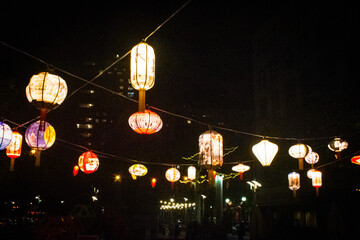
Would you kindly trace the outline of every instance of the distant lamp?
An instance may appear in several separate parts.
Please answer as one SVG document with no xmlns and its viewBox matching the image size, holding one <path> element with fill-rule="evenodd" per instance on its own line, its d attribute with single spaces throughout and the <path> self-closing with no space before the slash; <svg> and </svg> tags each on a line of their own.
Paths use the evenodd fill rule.
<svg viewBox="0 0 360 240">
<path fill-rule="evenodd" d="M 351 159 L 351 163 L 355 164 L 360 165 L 360 155 L 356 156 L 355 156 Z"/>
<path fill-rule="evenodd" d="M 316 188 L 316 196 L 320 195 L 319 194 L 319 190 L 318 190 L 322 185 L 322 173 L 319 171 L 315 170 L 312 174 L 312 186 Z"/>
<path fill-rule="evenodd" d="M 131 167 L 130 165 L 129 172 L 134 180 L 138 179 L 137 178 L 137 177 L 141 177 L 146 175 L 148 171 L 146 167 L 142 164 L 133 164 Z"/>
<path fill-rule="evenodd" d="M 152 178 L 151 181 L 151 187 L 154 188 L 156 184 L 156 178 Z"/>
<path fill-rule="evenodd" d="M 270 142 L 270 141 L 263 139 L 263 140 L 252 147 L 252 150 L 254 154 L 263 166 L 270 166 L 278 150 L 278 146 L 275 144 Z"/>
<path fill-rule="evenodd" d="M 87 174 L 90 174 L 94 172 L 98 169 L 99 165 L 99 160 L 97 156 L 91 151 L 86 151 L 88 152 L 84 152 L 79 158 L 78 161 L 78 165 L 81 171 Z"/>
<path fill-rule="evenodd" d="M 136 133 L 143 134 L 152 134 L 157 132 L 160 131 L 163 125 L 162 121 L 159 115 L 149 110 L 145 110 L 144 112 L 137 112 L 131 115 L 128 121 L 128 122 L 130 126 Z"/>
<path fill-rule="evenodd" d="M 188 173 L 187 178 L 192 181 L 193 180 L 197 179 L 196 178 L 196 168 L 193 166 L 189 166 L 187 172 Z"/>
<path fill-rule="evenodd" d="M 249 170 L 250 168 L 250 166 L 246 165 L 240 163 L 240 164 L 237 165 L 232 167 L 232 170 L 236 172 L 239 172 L 240 174 L 240 180 L 244 179 L 243 178 L 243 174 L 244 172 Z"/>
<path fill-rule="evenodd" d="M 348 145 L 348 142 L 340 138 L 334 138 L 328 145 L 328 147 L 330 150 L 335 152 L 335 158 L 338 159 L 340 158 L 341 154 L 340 154 L 343 150 L 347 149 Z"/>
<path fill-rule="evenodd" d="M 313 165 L 317 163 L 319 160 L 319 155 L 315 152 L 311 151 L 313 152 L 310 152 L 306 155 L 305 160 L 308 164 L 310 164 L 313 169 Z"/>
<path fill-rule="evenodd" d="M 208 130 L 200 135 L 199 138 L 199 148 L 200 164 L 204 166 L 206 168 L 211 170 L 215 170 L 223 165 L 223 139 L 222 135 L 217 132 L 212 130 Z"/>
<path fill-rule="evenodd" d="M 306 156 L 309 152 L 309 149 L 307 145 L 301 143 L 293 145 L 289 149 L 289 155 L 294 158 L 298 159 L 299 166 L 299 170 L 303 170 L 304 168 L 303 161 Z"/>
<path fill-rule="evenodd" d="M 11 159 L 10 166 L 10 171 L 14 171 L 15 158 L 18 158 L 21 154 L 22 141 L 23 137 L 22 136 L 19 132 L 13 131 L 11 143 L 6 147 L 6 155 Z"/>
<path fill-rule="evenodd" d="M 296 172 L 292 172 L 288 174 L 289 188 L 289 189 L 293 191 L 293 196 L 295 199 L 296 195 L 296 192 L 299 188 L 300 190 L 300 174 Z"/>
<path fill-rule="evenodd" d="M 10 143 L 12 141 L 12 137 L 13 133 L 9 125 L 5 124 L 7 123 L 0 122 L 0 150 L 4 150 Z"/>
</svg>

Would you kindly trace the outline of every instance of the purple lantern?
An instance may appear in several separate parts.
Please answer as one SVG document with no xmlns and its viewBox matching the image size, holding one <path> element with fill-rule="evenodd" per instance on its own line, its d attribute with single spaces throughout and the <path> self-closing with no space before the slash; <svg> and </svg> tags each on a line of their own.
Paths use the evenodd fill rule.
<svg viewBox="0 0 360 240">
<path fill-rule="evenodd" d="M 12 131 L 10 127 L 6 124 L 2 122 L 0 122 L 0 150 L 4 150 L 10 143 L 12 139 Z"/>
</svg>

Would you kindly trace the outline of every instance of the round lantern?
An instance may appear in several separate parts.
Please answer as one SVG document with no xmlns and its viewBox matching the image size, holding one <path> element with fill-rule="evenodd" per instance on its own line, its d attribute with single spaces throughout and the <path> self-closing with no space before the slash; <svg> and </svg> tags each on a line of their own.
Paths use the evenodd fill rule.
<svg viewBox="0 0 360 240">
<path fill-rule="evenodd" d="M 4 150 L 10 143 L 11 142 L 13 133 L 11 129 L 6 123 L 0 122 L 0 150 Z"/>
<path fill-rule="evenodd" d="M 344 150 L 348 147 L 348 143 L 344 140 L 343 140 L 340 138 L 336 138 L 328 144 L 328 148 L 333 151 L 336 152 L 340 152 Z"/>
<path fill-rule="evenodd" d="M 243 177 L 243 174 L 244 172 L 249 170 L 250 168 L 250 166 L 246 165 L 240 163 L 240 164 L 237 165 L 232 167 L 232 170 L 236 172 L 239 172 L 240 174 L 240 178 L 242 181 Z"/>
<path fill-rule="evenodd" d="M 360 165 L 360 155 L 356 156 L 354 156 L 351 160 L 352 163 L 355 164 Z"/>
<path fill-rule="evenodd" d="M 187 172 L 188 173 L 187 178 L 190 180 L 195 180 L 196 178 L 196 168 L 193 166 L 189 166 Z"/>
<path fill-rule="evenodd" d="M 10 169 L 10 171 L 14 171 L 15 158 L 18 158 L 21 154 L 22 140 L 23 138 L 21 134 L 15 131 L 14 130 L 12 137 L 12 139 L 10 143 L 6 148 L 6 153 L 9 158 L 11 158 Z"/>
<path fill-rule="evenodd" d="M 73 168 L 73 176 L 76 176 L 78 174 L 79 170 L 79 166 L 75 165 Z"/>
<path fill-rule="evenodd" d="M 152 178 L 151 181 L 151 187 L 154 188 L 156 184 L 156 178 Z"/>
<path fill-rule="evenodd" d="M 252 150 L 254 154 L 263 166 L 270 166 L 270 165 L 274 158 L 278 150 L 278 146 L 275 144 L 265 139 L 263 140 L 252 147 Z"/>
<path fill-rule="evenodd" d="M 312 179 L 313 172 L 317 170 L 313 169 L 309 169 L 307 172 L 307 177 L 310 179 Z"/>
<path fill-rule="evenodd" d="M 91 151 L 87 151 L 80 156 L 78 160 L 78 165 L 81 171 L 87 174 L 90 174 L 94 172 L 98 169 L 99 165 L 99 160 L 97 156 Z"/>
<path fill-rule="evenodd" d="M 134 180 L 138 177 L 144 176 L 146 175 L 148 171 L 146 167 L 144 165 L 140 164 L 135 164 L 131 166 L 130 165 L 129 172 Z"/>
<path fill-rule="evenodd" d="M 152 134 L 158 132 L 162 128 L 163 124 L 161 119 L 159 115 L 149 110 L 145 110 L 144 112 L 137 112 L 131 115 L 128 121 L 130 126 L 136 133 L 143 134 Z"/>
<path fill-rule="evenodd" d="M 296 192 L 300 187 L 300 174 L 296 172 L 292 172 L 288 174 L 289 188 L 289 189 L 293 191 L 293 197 L 296 197 Z"/>
<path fill-rule="evenodd" d="M 199 148 L 200 164 L 204 166 L 208 169 L 215 169 L 222 166 L 223 164 L 223 139 L 222 135 L 212 130 L 208 130 L 200 135 L 199 138 Z"/>
<path fill-rule="evenodd" d="M 293 145 L 289 149 L 289 155 L 294 158 L 298 159 L 299 165 L 299 170 L 303 170 L 304 169 L 303 164 L 303 160 L 308 153 L 309 153 L 309 149 L 307 145 L 301 143 Z"/>
<path fill-rule="evenodd" d="M 165 176 L 168 181 L 173 183 L 174 182 L 178 181 L 180 178 L 180 172 L 175 168 L 171 168 L 166 171 Z"/>
<path fill-rule="evenodd" d="M 33 149 L 41 151 L 49 148 L 54 144 L 56 137 L 55 129 L 47 122 L 44 123 L 45 129 L 43 130 L 40 129 L 40 121 L 39 121 L 32 123 L 27 129 L 25 133 L 25 140 L 29 147 Z"/>
<path fill-rule="evenodd" d="M 307 163 L 312 165 L 313 167 L 313 164 L 317 163 L 319 160 L 319 155 L 315 152 L 310 152 L 306 155 L 305 160 Z"/>
</svg>

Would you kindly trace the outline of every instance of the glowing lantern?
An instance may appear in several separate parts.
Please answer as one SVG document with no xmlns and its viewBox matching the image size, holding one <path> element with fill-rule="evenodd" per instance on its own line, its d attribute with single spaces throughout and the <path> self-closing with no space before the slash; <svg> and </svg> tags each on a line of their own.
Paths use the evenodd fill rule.
<svg viewBox="0 0 360 240">
<path fill-rule="evenodd" d="M 136 164 L 132 165 L 129 169 L 129 172 L 134 180 L 138 177 L 144 176 L 146 175 L 148 171 L 146 167 L 144 165 L 140 164 Z"/>
<path fill-rule="evenodd" d="M 270 166 L 270 165 L 274 158 L 278 150 L 278 146 L 276 144 L 269 142 L 270 141 L 264 139 L 260 142 L 252 147 L 252 150 L 254 154 L 263 166 Z"/>
<path fill-rule="evenodd" d="M 168 181 L 173 183 L 174 182 L 178 181 L 180 178 L 180 172 L 175 168 L 170 168 L 166 171 L 165 176 Z"/>
<path fill-rule="evenodd" d="M 152 178 L 151 181 L 151 187 L 154 188 L 156 184 L 156 178 Z"/>
<path fill-rule="evenodd" d="M 27 129 L 25 133 L 25 140 L 28 146 L 37 152 L 35 153 L 36 157 L 35 166 L 40 166 L 40 152 L 49 148 L 54 144 L 56 137 L 55 129 L 47 122 L 43 123 L 44 128 L 40 128 L 40 121 L 39 121 L 32 123 Z"/>
<path fill-rule="evenodd" d="M 300 174 L 296 172 L 292 172 L 288 174 L 289 188 L 289 189 L 293 191 L 293 197 L 296 197 L 296 192 L 300 187 Z"/>
<path fill-rule="evenodd" d="M 223 164 L 223 136 L 216 132 L 217 131 L 208 130 L 200 135 L 199 138 L 199 144 L 200 164 L 204 166 L 205 166 L 205 168 L 214 170 L 215 169 L 222 166 Z"/>
<path fill-rule="evenodd" d="M 351 160 L 352 163 L 355 164 L 360 165 L 360 155 L 356 156 L 354 156 Z"/>
<path fill-rule="evenodd" d="M 341 152 L 346 149 L 347 149 L 348 145 L 348 143 L 344 140 L 340 138 L 334 138 L 334 140 L 329 143 L 328 146 L 329 149 L 335 152 L 335 157 L 336 159 L 340 158 L 340 152 Z"/>
<path fill-rule="evenodd" d="M 322 185 L 322 173 L 319 171 L 315 170 L 312 174 L 312 186 L 316 188 L 316 196 L 318 196 L 319 192 L 319 190 L 318 190 Z"/>
<path fill-rule="evenodd" d="M 99 160 L 97 156 L 91 151 L 86 151 L 88 152 L 84 152 L 79 158 L 78 161 L 78 165 L 81 171 L 87 174 L 90 174 L 94 172 L 98 169 L 99 165 Z"/>
<path fill-rule="evenodd" d="M 6 153 L 9 158 L 11 158 L 10 169 L 10 171 L 14 171 L 15 158 L 18 158 L 21 154 L 22 140 L 23 138 L 21 134 L 15 131 L 14 130 L 12 137 L 12 139 L 10 143 L 6 148 Z"/>
<path fill-rule="evenodd" d="M 299 144 L 294 145 L 289 148 L 289 155 L 294 158 L 298 159 L 299 166 L 299 170 L 303 170 L 304 169 L 303 164 L 303 160 L 308 153 L 309 153 L 309 149 L 307 145 L 299 143 Z"/>
<path fill-rule="evenodd" d="M 11 129 L 6 123 L 0 122 L 0 150 L 4 150 L 10 143 L 11 142 L 13 133 Z"/>
<path fill-rule="evenodd" d="M 240 178 L 242 181 L 243 177 L 243 174 L 244 172 L 249 170 L 250 168 L 250 166 L 245 165 L 240 163 L 240 164 L 237 165 L 232 167 L 232 170 L 236 172 L 239 172 L 240 174 Z"/>
<path fill-rule="evenodd" d="M 307 176 L 310 180 L 311 178 L 312 180 L 313 172 L 317 170 L 314 169 L 309 169 L 307 172 Z"/>
<path fill-rule="evenodd" d="M 130 126 L 136 133 L 143 134 L 152 134 L 157 132 L 162 128 L 163 124 L 161 119 L 160 116 L 153 112 L 149 110 L 145 110 L 144 112 L 137 112 L 131 115 L 128 121 Z"/>
<path fill-rule="evenodd" d="M 313 167 L 313 164 L 317 163 L 319 160 L 319 155 L 315 152 L 311 152 L 307 154 L 305 158 L 305 160 L 307 163 L 312 165 Z"/>
<path fill-rule="evenodd" d="M 193 166 L 189 166 L 187 172 L 188 173 L 187 178 L 190 180 L 195 180 L 196 178 L 196 168 Z"/>
<path fill-rule="evenodd" d="M 75 165 L 73 168 L 73 176 L 76 176 L 78 174 L 79 170 L 79 166 Z"/>
</svg>

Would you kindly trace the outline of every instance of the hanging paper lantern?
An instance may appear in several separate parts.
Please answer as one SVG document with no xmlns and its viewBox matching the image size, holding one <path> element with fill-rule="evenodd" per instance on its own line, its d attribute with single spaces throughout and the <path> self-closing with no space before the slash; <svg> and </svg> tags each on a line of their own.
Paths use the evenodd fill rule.
<svg viewBox="0 0 360 240">
<path fill-rule="evenodd" d="M 309 153 L 309 149 L 307 145 L 301 143 L 293 145 L 289 149 L 289 155 L 294 158 L 298 159 L 299 165 L 299 170 L 303 170 L 304 169 L 303 164 L 303 160 L 308 153 Z"/>
<path fill-rule="evenodd" d="M 138 177 L 144 176 L 146 175 L 148 171 L 146 167 L 144 165 L 140 164 L 135 164 L 131 166 L 130 165 L 129 172 L 134 180 Z"/>
<path fill-rule="evenodd" d="M 156 184 L 156 178 L 152 178 L 151 181 L 151 187 L 154 188 Z"/>
<path fill-rule="evenodd" d="M 99 165 L 99 160 L 97 156 L 91 151 L 86 151 L 88 152 L 84 152 L 79 158 L 78 161 L 78 165 L 81 171 L 87 174 L 90 174 L 94 172 L 98 169 Z"/>
<path fill-rule="evenodd" d="M 152 134 L 158 132 L 162 128 L 163 124 L 161 119 L 159 115 L 149 110 L 145 110 L 144 112 L 137 112 L 131 115 L 128 121 L 130 126 L 136 133 L 143 134 Z"/>
<path fill-rule="evenodd" d="M 196 168 L 193 166 L 189 166 L 187 172 L 188 173 L 187 178 L 190 180 L 195 180 L 196 178 Z"/>
<path fill-rule="evenodd" d="M 278 146 L 276 144 L 272 143 L 269 141 L 264 139 L 260 142 L 252 147 L 252 150 L 254 154 L 263 166 L 270 166 L 270 165 L 274 158 L 278 150 Z"/>
<path fill-rule="evenodd" d="M 242 181 L 243 177 L 243 174 L 244 172 L 249 170 L 250 168 L 250 166 L 246 165 L 240 163 L 240 164 L 237 165 L 232 167 L 232 170 L 236 172 L 239 172 L 240 174 L 240 178 Z"/>
<path fill-rule="evenodd" d="M 329 149 L 335 152 L 340 152 L 344 150 L 348 147 L 348 143 L 344 140 L 340 138 L 334 138 L 334 140 L 329 143 L 328 146 Z"/>
<path fill-rule="evenodd" d="M 15 131 L 14 131 L 12 135 L 12 139 L 10 143 L 6 148 L 6 153 L 9 158 L 11 158 L 10 169 L 10 171 L 14 171 L 15 158 L 18 158 L 21 154 L 22 140 L 23 138 L 21 134 Z"/>
<path fill-rule="evenodd" d="M 180 178 L 180 172 L 175 168 L 170 168 L 166 171 L 165 176 L 168 181 L 173 183 L 174 182 L 178 181 Z"/>
<path fill-rule="evenodd" d="M 78 174 L 79 170 L 79 166 L 75 165 L 73 168 L 73 176 L 76 176 Z"/>
<path fill-rule="evenodd" d="M 200 135 L 199 138 L 199 148 L 200 164 L 204 166 L 208 169 L 215 169 L 222 166 L 223 164 L 223 139 L 222 135 L 212 130 L 208 130 Z"/>
<path fill-rule="evenodd" d="M 307 154 L 305 158 L 305 160 L 307 163 L 312 165 L 317 163 L 319 160 L 319 155 L 315 152 L 311 152 Z"/>
<path fill-rule="evenodd" d="M 13 133 L 11 129 L 6 123 L 0 122 L 0 150 L 4 150 L 10 143 L 11 142 Z"/>
<path fill-rule="evenodd" d="M 296 192 L 300 187 L 300 174 L 296 172 L 292 172 L 288 174 L 289 188 L 291 190 L 293 190 L 293 197 L 296 197 Z"/>
<path fill-rule="evenodd" d="M 307 172 L 307 176 L 310 180 L 311 178 L 312 180 L 313 172 L 317 170 L 314 169 L 309 169 Z"/>
<path fill-rule="evenodd" d="M 360 155 L 356 156 L 354 156 L 351 160 L 352 163 L 355 164 L 360 165 Z"/>
<path fill-rule="evenodd" d="M 319 194 L 319 189 L 322 185 L 322 173 L 319 171 L 315 170 L 312 174 L 312 186 L 316 188 L 316 196 L 320 195 Z"/>
</svg>

